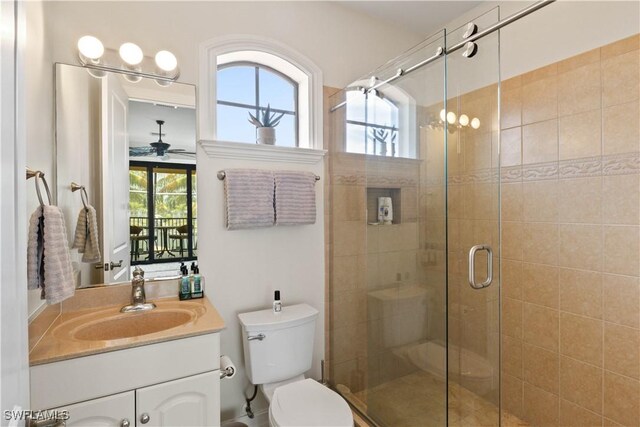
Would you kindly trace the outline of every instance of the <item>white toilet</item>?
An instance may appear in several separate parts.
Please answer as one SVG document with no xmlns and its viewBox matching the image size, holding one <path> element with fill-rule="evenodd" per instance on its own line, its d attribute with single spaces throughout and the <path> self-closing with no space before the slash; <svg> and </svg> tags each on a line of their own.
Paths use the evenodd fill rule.
<svg viewBox="0 0 640 427">
<path fill-rule="evenodd" d="M 281 312 L 276 314 L 270 309 L 240 314 L 238 316 L 242 326 L 244 356 L 247 375 L 252 384 L 259 385 L 270 405 L 269 410 L 270 426 L 277 427 L 326 426 L 353 427 L 353 419 L 351 411 L 346 401 L 335 392 L 312 379 L 305 379 L 303 374 L 311 368 L 314 342 L 315 327 L 318 311 L 306 303 L 283 307 Z"/>
</svg>

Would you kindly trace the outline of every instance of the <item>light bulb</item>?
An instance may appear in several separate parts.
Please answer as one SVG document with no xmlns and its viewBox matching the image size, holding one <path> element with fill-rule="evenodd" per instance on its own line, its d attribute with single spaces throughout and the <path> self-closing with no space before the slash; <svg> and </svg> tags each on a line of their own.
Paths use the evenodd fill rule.
<svg viewBox="0 0 640 427">
<path fill-rule="evenodd" d="M 169 72 L 175 70 L 177 66 L 177 60 L 174 54 L 166 50 L 158 51 L 155 56 L 155 60 L 156 64 L 162 71 Z"/>
<path fill-rule="evenodd" d="M 81 55 L 87 58 L 95 61 L 99 59 L 104 53 L 104 47 L 101 41 L 95 37 L 87 35 L 80 38 L 77 43 L 77 47 Z"/>
<path fill-rule="evenodd" d="M 445 121 L 446 117 L 446 113 L 445 109 L 442 109 L 440 112 L 439 116 L 440 116 L 441 121 Z"/>
<path fill-rule="evenodd" d="M 119 49 L 119 54 L 122 60 L 127 64 L 131 66 L 137 65 L 141 63 L 144 57 L 143 53 L 140 47 L 133 43 L 128 42 L 121 45 Z"/>
<path fill-rule="evenodd" d="M 459 121 L 460 125 L 465 126 L 467 126 L 469 123 L 469 118 L 467 115 L 463 114 L 461 116 L 460 114 Z"/>
<path fill-rule="evenodd" d="M 454 124 L 456 120 L 456 116 L 455 113 L 451 112 L 448 112 L 446 116 L 448 124 Z"/>
<path fill-rule="evenodd" d="M 473 118 L 471 121 L 471 127 L 474 129 L 478 129 L 480 126 L 480 120 L 477 118 Z"/>
</svg>

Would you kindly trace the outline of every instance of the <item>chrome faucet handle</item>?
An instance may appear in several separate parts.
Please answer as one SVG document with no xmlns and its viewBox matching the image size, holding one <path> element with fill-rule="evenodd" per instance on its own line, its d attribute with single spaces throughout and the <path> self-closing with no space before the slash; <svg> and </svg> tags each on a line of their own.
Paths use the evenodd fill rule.
<svg viewBox="0 0 640 427">
<path fill-rule="evenodd" d="M 146 303 L 146 295 L 144 287 L 145 282 L 144 275 L 144 270 L 138 266 L 133 270 L 133 278 L 131 283 L 132 287 L 131 292 L 131 304 L 126 306 L 121 309 L 121 312 L 131 312 L 151 310 L 157 306 L 152 303 Z"/>
</svg>

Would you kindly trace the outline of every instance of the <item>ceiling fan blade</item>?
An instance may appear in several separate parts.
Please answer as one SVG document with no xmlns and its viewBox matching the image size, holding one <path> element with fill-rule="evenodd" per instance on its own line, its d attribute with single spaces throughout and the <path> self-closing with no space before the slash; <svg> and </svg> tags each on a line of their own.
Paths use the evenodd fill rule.
<svg viewBox="0 0 640 427">
<path fill-rule="evenodd" d="M 155 155 L 157 151 L 155 147 L 130 147 L 129 150 L 129 155 L 134 157 L 143 156 Z"/>
</svg>

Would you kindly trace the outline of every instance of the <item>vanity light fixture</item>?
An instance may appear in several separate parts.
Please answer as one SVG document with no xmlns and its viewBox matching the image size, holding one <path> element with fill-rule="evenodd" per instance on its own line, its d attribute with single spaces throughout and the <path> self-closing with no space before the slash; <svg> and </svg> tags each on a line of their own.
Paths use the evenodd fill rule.
<svg viewBox="0 0 640 427">
<path fill-rule="evenodd" d="M 130 42 L 126 42 L 120 46 L 119 51 L 120 57 L 124 63 L 123 66 L 126 70 L 137 72 L 141 71 L 140 65 L 144 58 L 144 55 L 141 48 L 135 44 Z M 125 74 L 124 78 L 131 82 L 138 82 L 143 78 L 139 75 L 133 75 Z"/>
<path fill-rule="evenodd" d="M 102 58 L 105 52 L 104 46 L 100 40 L 93 36 L 85 35 L 78 40 L 77 44 L 79 60 L 83 66 L 89 67 L 88 71 L 93 77 L 100 78 L 104 77 L 106 74 L 104 70 L 100 70 L 99 68 L 102 64 Z"/>
<path fill-rule="evenodd" d="M 104 77 L 107 71 L 121 73 L 129 82 L 139 82 L 143 77 L 155 79 L 160 86 L 167 86 L 178 79 L 179 75 L 178 62 L 176 56 L 171 52 L 164 50 L 159 51 L 154 58 L 145 57 L 141 48 L 134 43 L 128 42 L 123 43 L 117 51 L 113 49 L 105 48 L 101 41 L 93 36 L 87 35 L 80 38 L 77 43 L 80 64 L 86 68 L 89 73 L 95 77 Z M 152 62 L 155 58 L 155 68 Z"/>
<path fill-rule="evenodd" d="M 80 38 L 77 43 L 77 47 L 81 58 L 81 60 L 97 63 L 103 55 L 105 50 L 103 45 L 101 41 L 93 36 L 87 35 Z"/>
<path fill-rule="evenodd" d="M 133 43 L 128 42 L 121 45 L 119 49 L 119 54 L 121 58 L 126 64 L 130 66 L 134 66 L 139 65 L 142 61 L 144 57 L 143 53 L 140 47 Z"/>
<path fill-rule="evenodd" d="M 178 76 L 179 72 L 177 64 L 177 60 L 174 54 L 169 51 L 165 50 L 161 50 L 156 53 L 155 57 L 155 61 L 157 69 L 157 73 L 160 75 L 174 75 Z M 172 83 L 165 80 L 156 79 L 156 83 L 161 86 L 167 86 Z"/>
<path fill-rule="evenodd" d="M 479 129 L 481 123 L 479 119 L 477 118 L 470 119 L 467 114 L 461 114 L 458 118 L 454 112 L 447 112 L 443 108 L 439 113 L 439 120 L 431 120 L 428 125 L 429 128 L 434 129 L 443 129 L 445 126 L 445 121 L 448 125 L 447 127 L 451 133 L 457 129 L 461 129 L 470 126 L 474 129 Z"/>
</svg>

